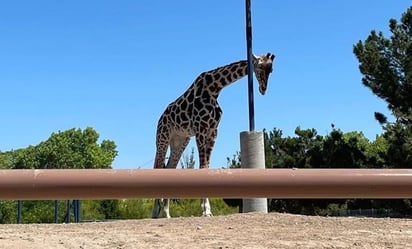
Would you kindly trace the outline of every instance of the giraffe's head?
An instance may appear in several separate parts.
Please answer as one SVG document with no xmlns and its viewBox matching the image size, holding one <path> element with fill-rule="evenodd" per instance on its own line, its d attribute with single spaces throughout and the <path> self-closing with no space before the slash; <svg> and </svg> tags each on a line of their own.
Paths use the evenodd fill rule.
<svg viewBox="0 0 412 249">
<path fill-rule="evenodd" d="M 267 54 L 259 56 L 253 55 L 254 72 L 258 81 L 259 85 L 259 92 L 263 95 L 265 94 L 267 87 L 268 80 L 269 76 L 273 69 L 272 70 L 272 65 L 274 61 L 275 57 L 275 55 L 270 53 L 267 53 Z"/>
</svg>

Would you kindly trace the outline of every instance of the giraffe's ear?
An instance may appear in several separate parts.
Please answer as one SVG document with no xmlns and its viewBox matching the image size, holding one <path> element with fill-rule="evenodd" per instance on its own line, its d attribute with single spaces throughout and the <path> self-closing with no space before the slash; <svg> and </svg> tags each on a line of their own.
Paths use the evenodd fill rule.
<svg viewBox="0 0 412 249">
<path fill-rule="evenodd" d="M 252 54 L 253 61 L 254 60 L 258 60 L 258 57 L 256 55 Z"/>
<path fill-rule="evenodd" d="M 268 53 L 266 54 L 266 58 L 268 58 L 269 59 L 271 55 L 272 54 Z"/>
</svg>

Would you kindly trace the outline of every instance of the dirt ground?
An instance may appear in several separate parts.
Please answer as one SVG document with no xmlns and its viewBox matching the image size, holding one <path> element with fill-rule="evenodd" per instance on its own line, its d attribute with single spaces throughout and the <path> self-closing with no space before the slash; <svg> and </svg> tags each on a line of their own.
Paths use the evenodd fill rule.
<svg viewBox="0 0 412 249">
<path fill-rule="evenodd" d="M 105 222 L 91 222 L 76 224 L 42 224 L 0 225 L 0 248 L 10 248 L 14 249 L 27 248 L 39 249 L 80 248 L 113 248 L 117 249 L 126 248 L 245 248 L 406 248 L 412 248 L 412 219 L 370 218 L 355 218 L 315 217 L 274 213 L 268 214 L 249 213 L 225 216 L 160 219 L 129 220 Z"/>
</svg>

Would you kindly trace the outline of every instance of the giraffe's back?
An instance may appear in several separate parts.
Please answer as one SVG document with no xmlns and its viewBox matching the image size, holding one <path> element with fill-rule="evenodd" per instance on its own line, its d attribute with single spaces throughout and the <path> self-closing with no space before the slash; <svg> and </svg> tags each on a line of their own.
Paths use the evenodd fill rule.
<svg viewBox="0 0 412 249">
<path fill-rule="evenodd" d="M 158 132 L 165 133 L 165 132 L 169 134 L 169 136 L 176 135 L 184 137 L 192 137 L 199 133 L 207 133 L 208 130 L 216 130 L 222 114 L 222 111 L 218 104 L 216 99 L 212 98 L 206 98 L 199 96 L 193 96 L 193 98 L 189 98 L 185 95 L 183 95 L 168 105 L 163 114 L 159 119 Z"/>
</svg>

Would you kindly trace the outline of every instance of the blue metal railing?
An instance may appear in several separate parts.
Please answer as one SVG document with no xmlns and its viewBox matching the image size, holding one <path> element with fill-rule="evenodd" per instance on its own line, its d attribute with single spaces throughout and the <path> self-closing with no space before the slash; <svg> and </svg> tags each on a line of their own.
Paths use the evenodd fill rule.
<svg viewBox="0 0 412 249">
<path fill-rule="evenodd" d="M 71 214 L 71 207 L 73 207 L 74 223 L 79 223 L 81 219 L 80 214 L 81 204 L 80 200 L 67 200 L 66 205 L 66 215 L 64 221 L 65 222 L 69 223 L 70 222 Z M 17 221 L 16 219 L 17 224 L 21 224 L 22 220 L 22 210 L 23 204 L 22 200 L 18 200 L 17 203 Z M 59 201 L 55 200 L 54 203 L 54 222 L 57 223 L 59 222 L 59 216 L 58 218 L 59 210 Z"/>
</svg>

